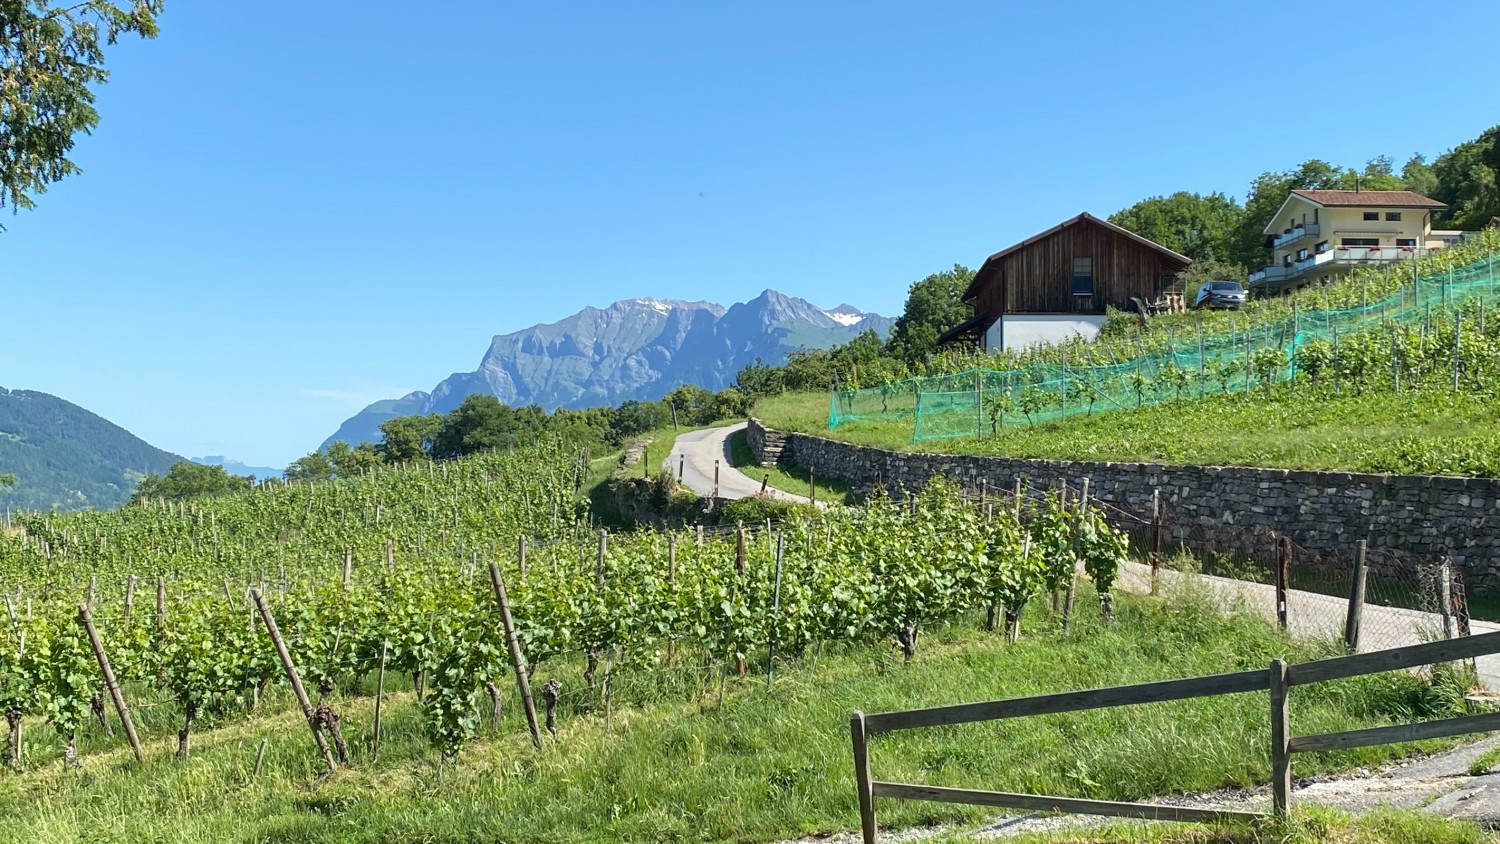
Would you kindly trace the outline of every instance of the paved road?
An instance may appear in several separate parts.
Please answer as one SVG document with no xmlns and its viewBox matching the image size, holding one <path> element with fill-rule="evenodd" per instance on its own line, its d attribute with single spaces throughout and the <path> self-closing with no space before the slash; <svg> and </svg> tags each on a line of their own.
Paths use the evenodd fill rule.
<svg viewBox="0 0 1500 844">
<path fill-rule="evenodd" d="M 717 463 L 717 496 L 726 500 L 757 496 L 761 492 L 762 480 L 748 475 L 731 465 L 728 438 L 747 426 L 742 422 L 731 426 L 687 432 L 678 436 L 671 451 L 663 464 L 664 468 L 674 473 L 680 473 L 682 483 L 701 495 L 715 495 L 716 461 Z M 807 498 L 768 487 L 767 495 L 773 498 L 804 503 L 809 503 Z"/>
<path fill-rule="evenodd" d="M 1360 627 L 1360 651 L 1365 652 L 1419 644 L 1441 636 L 1442 624 L 1440 615 L 1415 610 L 1366 604 Z M 1344 598 L 1297 590 L 1288 590 L 1288 620 L 1290 633 L 1298 639 L 1342 639 L 1348 603 Z M 1191 588 L 1204 588 L 1226 607 L 1241 605 L 1270 619 L 1276 618 L 1274 586 L 1213 576 L 1164 570 L 1161 574 L 1162 583 L 1168 587 L 1178 583 Z M 1149 592 L 1151 570 L 1145 565 L 1130 562 L 1121 573 L 1119 587 L 1130 591 Z M 1476 666 L 1481 680 L 1492 690 L 1500 691 L 1500 654 L 1476 659 Z M 1500 631 L 1500 624 L 1473 620 L 1470 627 L 1473 634 Z"/>
</svg>

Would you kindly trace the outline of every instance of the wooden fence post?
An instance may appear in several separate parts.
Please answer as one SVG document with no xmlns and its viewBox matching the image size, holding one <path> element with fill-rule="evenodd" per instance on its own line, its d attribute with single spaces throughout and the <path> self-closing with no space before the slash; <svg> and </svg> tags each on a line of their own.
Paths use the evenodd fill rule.
<svg viewBox="0 0 1500 844">
<path fill-rule="evenodd" d="M 120 686 L 113 671 L 92 619 L 90 606 L 86 603 L 80 606 L 79 618 L 85 629 L 100 668 L 103 679 L 137 761 L 144 761 L 144 754 Z"/>
<path fill-rule="evenodd" d="M 1291 786 L 1290 769 L 1290 729 L 1288 703 L 1288 670 L 1285 662 L 1278 659 L 1272 661 L 1270 668 L 1271 760 L 1272 766 L 1273 812 L 1276 817 L 1284 819 L 1289 815 Z"/>
<path fill-rule="evenodd" d="M 863 844 L 876 844 L 877 830 L 865 724 L 865 717 L 862 712 L 855 711 L 851 718 L 851 733 L 862 834 Z"/>
<path fill-rule="evenodd" d="M 1356 551 L 1351 583 L 1351 589 L 1344 633 L 1344 641 L 1347 651 L 1357 652 L 1359 643 L 1362 612 L 1365 600 L 1367 577 L 1367 540 L 1359 540 L 1356 544 Z"/>
<path fill-rule="evenodd" d="M 541 742 L 535 707 L 528 679 L 525 660 L 520 647 L 501 574 L 496 563 L 491 561 L 489 568 L 492 584 L 500 611 L 508 648 L 513 666 L 516 673 L 517 683 L 534 746 L 540 748 Z"/>
<path fill-rule="evenodd" d="M 289 680 L 295 695 L 302 709 L 315 742 L 330 772 L 337 771 L 337 763 L 319 727 L 319 718 L 307 694 L 274 619 L 259 589 L 251 587 L 250 593 L 274 646 L 279 660 Z"/>
</svg>

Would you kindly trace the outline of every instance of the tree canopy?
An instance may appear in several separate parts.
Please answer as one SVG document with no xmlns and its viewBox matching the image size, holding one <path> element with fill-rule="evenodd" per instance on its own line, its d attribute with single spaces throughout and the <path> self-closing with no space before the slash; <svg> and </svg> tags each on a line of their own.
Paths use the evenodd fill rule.
<svg viewBox="0 0 1500 844">
<path fill-rule="evenodd" d="M 887 342 L 888 351 L 910 365 L 920 361 L 936 350 L 939 335 L 971 316 L 971 308 L 962 301 L 963 294 L 973 279 L 976 272 L 956 263 L 952 269 L 929 275 L 911 284 L 902 314 L 896 319 Z"/>
<path fill-rule="evenodd" d="M 162 0 L 86 0 L 79 2 L 44 0 L 0 0 L 0 209 L 9 204 L 14 211 L 35 207 L 35 196 L 46 191 L 48 185 L 80 171 L 68 157 L 78 132 L 89 133 L 99 122 L 93 88 L 107 80 L 109 74 L 104 65 L 104 47 L 115 43 L 121 34 L 132 33 L 154 39 Z"/>
<path fill-rule="evenodd" d="M 1189 258 L 1195 262 L 1232 261 L 1236 234 L 1245 216 L 1245 210 L 1238 202 L 1222 193 L 1202 194 L 1180 191 L 1169 196 L 1153 196 L 1109 216 L 1109 221 Z"/>
<path fill-rule="evenodd" d="M 249 488 L 253 482 L 251 478 L 231 475 L 221 466 L 199 464 L 181 460 L 172 466 L 165 475 L 148 474 L 138 482 L 131 500 L 135 503 L 156 499 L 179 500 L 195 498 Z"/>
</svg>

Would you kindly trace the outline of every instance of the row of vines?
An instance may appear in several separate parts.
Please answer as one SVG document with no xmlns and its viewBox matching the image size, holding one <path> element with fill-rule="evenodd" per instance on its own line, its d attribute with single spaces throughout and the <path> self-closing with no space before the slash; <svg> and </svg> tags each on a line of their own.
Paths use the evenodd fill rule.
<svg viewBox="0 0 1500 844">
<path fill-rule="evenodd" d="M 981 514 L 953 487 L 938 482 L 900 504 L 879 496 L 862 510 L 808 511 L 768 531 L 597 534 L 579 525 L 567 448 L 550 446 L 321 484 L 285 486 L 184 506 L 138 506 L 115 512 L 26 518 L 21 536 L 0 540 L 0 584 L 5 584 L 9 632 L 0 636 L 0 707 L 10 723 L 10 763 L 19 764 L 21 722 L 49 723 L 73 761 L 76 736 L 93 718 L 106 725 L 100 668 L 80 621 L 84 604 L 126 696 L 163 702 L 177 713 L 179 755 L 188 756 L 195 727 L 253 709 L 267 689 L 287 682 L 265 620 L 248 596 L 263 601 L 314 704 L 308 715 L 331 733 L 339 756 L 348 756 L 338 729 L 338 701 L 376 673 L 412 676 L 425 729 L 443 759 L 454 759 L 515 675 L 488 570 L 493 561 L 504 580 L 526 676 L 581 663 L 591 693 L 624 665 L 648 672 L 688 663 L 769 667 L 771 653 L 795 656 L 826 644 L 892 642 L 912 659 L 922 630 L 984 612 L 1014 636 L 1021 608 L 1036 596 L 1069 588 L 1081 563 L 1101 596 L 1107 596 L 1127 543 L 1094 512 L 1055 493 L 1024 500 L 1024 506 Z M 551 682 L 542 691 L 550 706 L 558 691 Z"/>
</svg>

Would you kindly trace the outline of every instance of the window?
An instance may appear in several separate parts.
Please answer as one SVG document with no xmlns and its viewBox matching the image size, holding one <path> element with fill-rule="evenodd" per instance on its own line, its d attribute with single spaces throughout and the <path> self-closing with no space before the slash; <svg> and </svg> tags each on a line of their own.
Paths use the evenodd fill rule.
<svg viewBox="0 0 1500 844">
<path fill-rule="evenodd" d="M 1341 239 L 1340 248 L 1356 247 L 1379 247 L 1379 238 L 1360 238 L 1346 237 Z"/>
<path fill-rule="evenodd" d="M 1092 264 L 1092 257 L 1074 257 L 1073 262 L 1072 287 L 1072 295 L 1082 297 L 1092 297 L 1094 290 Z"/>
<path fill-rule="evenodd" d="M 1396 246 L 1404 248 L 1412 247 L 1416 247 L 1416 239 L 1412 238 L 1398 238 L 1396 241 Z"/>
<path fill-rule="evenodd" d="M 1385 220 L 1389 222 L 1399 222 L 1402 218 L 1401 212 L 1385 212 Z"/>
<path fill-rule="evenodd" d="M 1379 213 L 1374 211 L 1363 212 L 1363 221 L 1379 221 Z"/>
</svg>

